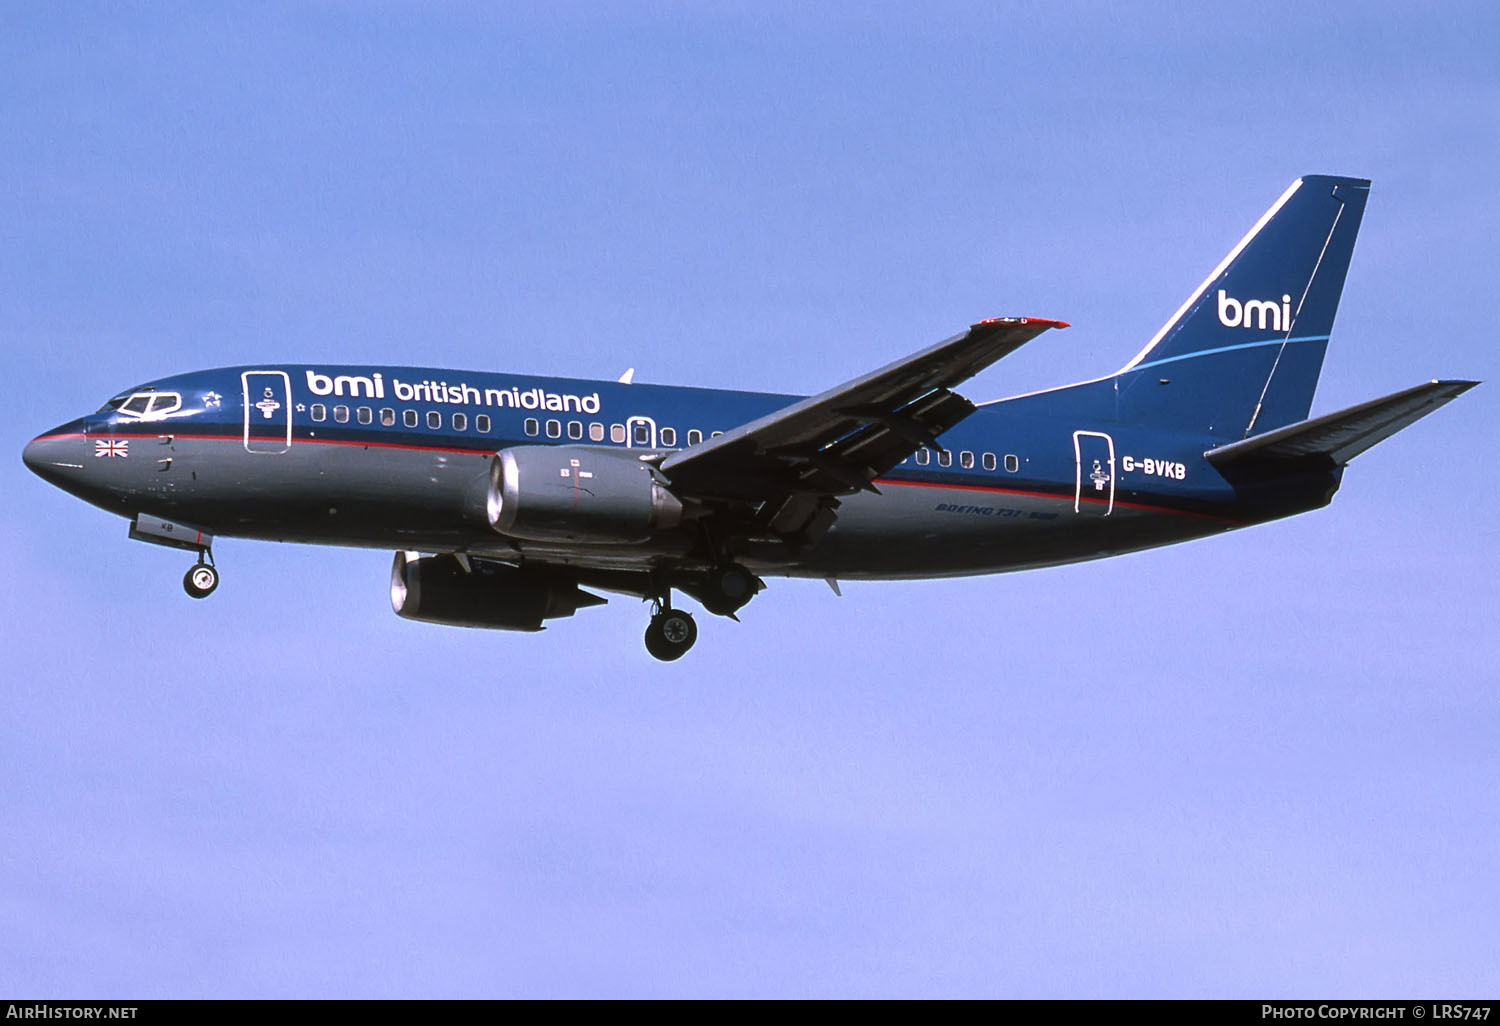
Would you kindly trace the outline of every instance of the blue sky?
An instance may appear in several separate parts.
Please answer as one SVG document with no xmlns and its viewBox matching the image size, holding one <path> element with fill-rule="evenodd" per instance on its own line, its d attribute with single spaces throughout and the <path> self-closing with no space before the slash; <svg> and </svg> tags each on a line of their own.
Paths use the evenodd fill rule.
<svg viewBox="0 0 1500 1026">
<path fill-rule="evenodd" d="M 1498 682 L 1493 384 L 1357 459 L 1330 509 L 1223 537 L 1073 568 L 961 581 L 845 585 L 777 581 L 732 623 L 707 617 L 689 658 L 657 665 L 640 648 L 646 610 L 622 598 L 531 637 L 409 624 L 389 612 L 388 553 L 221 541 L 222 589 L 201 604 L 181 594 L 182 554 L 127 541 L 124 523 L 43 484 L 19 463 L 24 441 L 136 382 L 195 367 L 276 361 L 409 363 L 673 383 L 814 392 L 997 314 L 1070 320 L 969 383 L 978 401 L 1095 375 L 1122 365 L 1293 178 L 1311 171 L 1375 180 L 1314 411 L 1324 412 L 1438 376 L 1494 379 L 1500 19 L 1492 5 L 1264 5 L 1211 15 L 1193 5 L 958 6 L 305 4 L 21 5 L 0 7 L 0 434 L 13 452 L 0 502 L 10 586 L 0 590 L 7 654 L 0 745 L 0 993 L 63 996 L 1069 996 L 1474 995 L 1500 985 Z"/>
</svg>

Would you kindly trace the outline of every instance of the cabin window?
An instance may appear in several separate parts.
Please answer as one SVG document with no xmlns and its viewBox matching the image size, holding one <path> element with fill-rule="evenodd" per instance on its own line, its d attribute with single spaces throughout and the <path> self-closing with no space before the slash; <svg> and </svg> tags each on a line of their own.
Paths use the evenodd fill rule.
<svg viewBox="0 0 1500 1026">
<path fill-rule="evenodd" d="M 380 422 L 382 426 L 389 427 L 394 426 L 396 422 L 395 413 L 394 409 L 384 408 L 380 410 Z"/>
<path fill-rule="evenodd" d="M 536 418 L 526 418 L 523 426 L 525 434 L 529 436 L 534 436 L 538 434 L 540 429 L 539 420 Z"/>
<path fill-rule="evenodd" d="M 710 436 L 712 438 L 716 438 L 722 436 L 724 432 L 720 431 L 713 431 Z"/>
<path fill-rule="evenodd" d="M 451 417 L 453 429 L 461 433 L 467 429 L 467 415 L 461 412 L 454 412 Z"/>
<path fill-rule="evenodd" d="M 931 457 L 931 452 L 924 447 L 915 453 L 915 459 L 918 466 L 926 466 L 930 463 Z"/>
<path fill-rule="evenodd" d="M 691 446 L 702 443 L 703 436 L 701 431 L 697 429 L 690 429 L 687 434 L 688 445 Z"/>
<path fill-rule="evenodd" d="M 605 437 L 605 429 L 603 424 L 598 422 L 592 422 L 589 426 L 589 437 L 591 441 L 598 443 L 604 441 Z"/>
<path fill-rule="evenodd" d="M 650 443 L 650 427 L 646 424 L 642 422 L 637 422 L 634 426 L 634 444 L 637 446 L 648 446 Z"/>
<path fill-rule="evenodd" d="M 483 434 L 489 434 L 491 429 L 491 418 L 485 414 L 476 415 L 475 422 L 475 428 L 478 433 Z"/>
<path fill-rule="evenodd" d="M 569 439 L 574 440 L 581 440 L 583 437 L 583 423 L 576 421 L 569 421 L 567 427 L 567 431 Z"/>
<path fill-rule="evenodd" d="M 407 409 L 403 411 L 403 422 L 406 427 L 415 429 L 418 425 L 418 412 L 412 409 Z"/>
<path fill-rule="evenodd" d="M 562 426 L 560 421 L 555 419 L 549 419 L 546 423 L 546 436 L 549 438 L 557 438 L 561 437 L 562 431 Z"/>
<path fill-rule="evenodd" d="M 429 411 L 427 414 L 427 425 L 429 429 L 437 430 L 441 428 L 442 424 L 442 418 L 440 412 L 436 411 Z"/>
<path fill-rule="evenodd" d="M 347 423 L 349 419 L 349 407 L 342 405 L 337 405 L 333 407 L 334 420 L 338 423 Z"/>
<path fill-rule="evenodd" d="M 324 422 L 328 413 L 325 405 L 320 403 L 316 403 L 311 405 L 310 409 L 311 419 L 316 422 Z"/>
<path fill-rule="evenodd" d="M 660 428 L 659 436 L 662 446 L 667 447 L 675 447 L 676 443 L 676 436 L 675 429 L 668 427 Z"/>
<path fill-rule="evenodd" d="M 615 444 L 624 444 L 626 440 L 626 431 L 623 424 L 613 424 L 610 428 L 610 435 L 611 441 Z"/>
<path fill-rule="evenodd" d="M 951 466 L 952 460 L 952 455 L 951 451 L 944 450 L 938 454 L 937 462 L 940 467 L 947 467 Z"/>
<path fill-rule="evenodd" d="M 960 454 L 960 466 L 964 469 L 973 469 L 974 465 L 974 453 L 971 451 L 962 451 Z"/>
<path fill-rule="evenodd" d="M 361 406 L 357 410 L 357 417 L 359 424 L 368 425 L 373 422 L 373 412 L 370 408 Z"/>
<path fill-rule="evenodd" d="M 985 471 L 994 471 L 996 468 L 996 458 L 994 453 L 986 452 L 982 454 L 982 466 Z"/>
<path fill-rule="evenodd" d="M 1019 470 L 1019 461 L 1017 456 L 1012 454 L 1008 454 L 1003 458 L 1006 472 L 1014 473 Z"/>
</svg>

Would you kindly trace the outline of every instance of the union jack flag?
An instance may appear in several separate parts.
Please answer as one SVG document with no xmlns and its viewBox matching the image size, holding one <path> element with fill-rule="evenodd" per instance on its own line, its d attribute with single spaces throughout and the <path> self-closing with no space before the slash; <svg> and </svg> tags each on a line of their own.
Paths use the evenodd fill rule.
<svg viewBox="0 0 1500 1026">
<path fill-rule="evenodd" d="M 95 458 L 111 458 L 118 457 L 123 458 L 128 457 L 129 440 L 96 440 L 95 445 Z"/>
</svg>

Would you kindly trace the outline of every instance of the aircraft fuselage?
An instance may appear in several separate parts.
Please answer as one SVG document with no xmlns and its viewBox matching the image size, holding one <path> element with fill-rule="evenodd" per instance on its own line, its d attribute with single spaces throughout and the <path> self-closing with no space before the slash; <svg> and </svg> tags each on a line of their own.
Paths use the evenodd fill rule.
<svg viewBox="0 0 1500 1026">
<path fill-rule="evenodd" d="M 691 559 L 692 532 L 671 531 L 631 545 L 525 541 L 500 537 L 484 516 L 490 464 L 495 452 L 513 446 L 568 445 L 647 454 L 673 451 L 788 405 L 798 396 L 406 368 L 272 366 L 211 370 L 161 379 L 125 395 L 125 406 L 77 419 L 37 438 L 27 449 L 26 462 L 51 482 L 108 511 L 132 518 L 142 512 L 225 536 L 280 541 L 466 553 L 508 559 L 539 557 L 584 566 L 635 566 L 652 554 L 675 561 Z M 1290 496 L 1283 487 L 1273 501 L 1230 485 L 1202 456 L 1215 440 L 1102 421 L 1049 419 L 1024 398 L 982 406 L 939 440 L 943 452 L 923 450 L 875 481 L 877 491 L 845 497 L 833 528 L 808 552 L 792 552 L 774 541 L 746 540 L 741 562 L 762 574 L 857 579 L 941 577 L 1032 568 L 1087 559 L 1196 537 L 1325 504 L 1338 486 L 1336 469 L 1317 474 Z M 173 396 L 158 413 L 130 396 Z"/>
</svg>

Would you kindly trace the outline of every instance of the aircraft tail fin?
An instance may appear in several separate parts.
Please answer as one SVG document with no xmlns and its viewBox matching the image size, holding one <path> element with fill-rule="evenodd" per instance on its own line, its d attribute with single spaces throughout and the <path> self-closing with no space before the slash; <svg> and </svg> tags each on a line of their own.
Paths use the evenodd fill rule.
<svg viewBox="0 0 1500 1026">
<path fill-rule="evenodd" d="M 1309 412 L 1368 194 L 1368 180 L 1327 176 L 1306 176 L 1295 181 L 1131 362 L 1114 376 L 1117 415 L 1122 422 L 1204 433 L 1233 441 L 1298 422 Z"/>
<path fill-rule="evenodd" d="M 1356 456 L 1442 406 L 1479 383 L 1474 381 L 1455 380 L 1430 382 L 1341 410 L 1209 450 L 1203 455 L 1227 477 L 1267 473 L 1279 475 L 1298 469 L 1328 469 L 1345 465 Z"/>
</svg>

